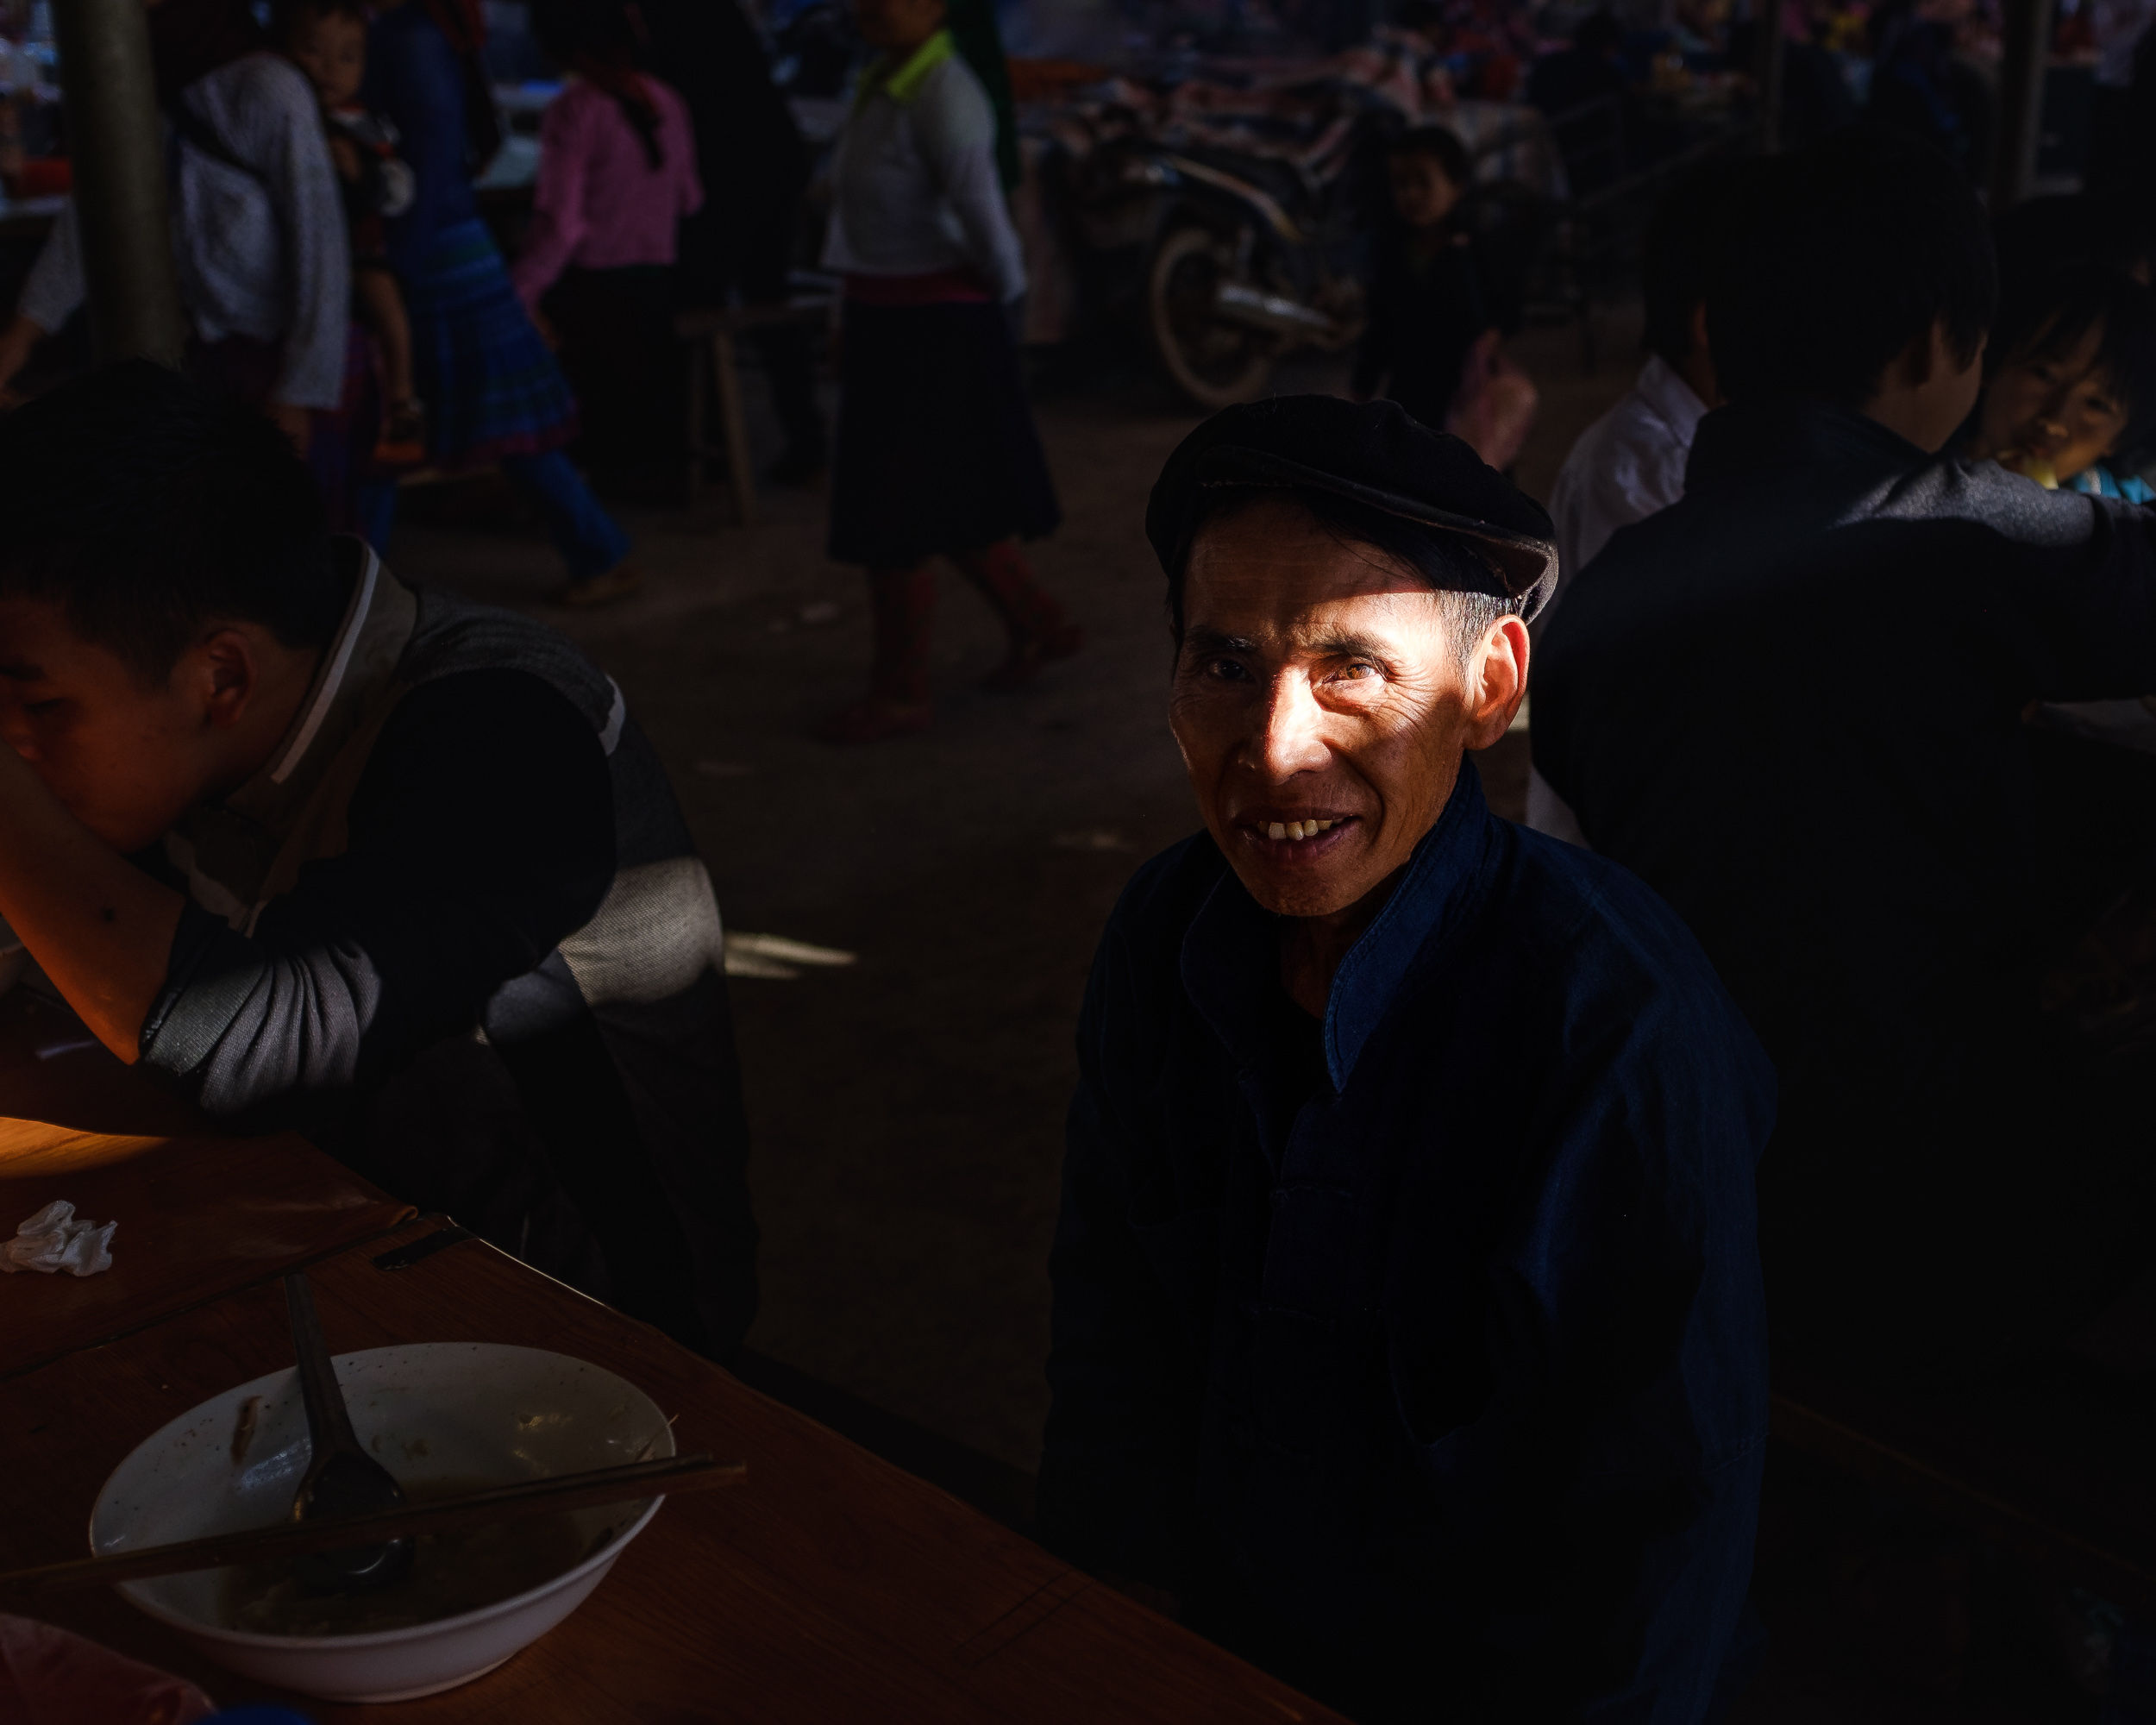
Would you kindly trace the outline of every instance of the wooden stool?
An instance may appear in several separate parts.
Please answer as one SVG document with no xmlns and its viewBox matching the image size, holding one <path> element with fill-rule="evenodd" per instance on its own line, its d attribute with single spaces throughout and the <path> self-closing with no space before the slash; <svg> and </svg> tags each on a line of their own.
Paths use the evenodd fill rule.
<svg viewBox="0 0 2156 1725">
<path fill-rule="evenodd" d="M 706 463 L 721 456 L 727 461 L 739 524 L 749 528 L 758 521 L 754 468 L 749 446 L 738 373 L 736 341 L 743 335 L 782 324 L 828 325 L 837 303 L 832 296 L 805 296 L 776 304 L 698 309 L 676 315 L 676 336 L 692 345 L 686 430 L 688 490 L 692 499 L 704 486 Z M 716 380 L 722 442 L 710 440 L 710 393 Z"/>
</svg>

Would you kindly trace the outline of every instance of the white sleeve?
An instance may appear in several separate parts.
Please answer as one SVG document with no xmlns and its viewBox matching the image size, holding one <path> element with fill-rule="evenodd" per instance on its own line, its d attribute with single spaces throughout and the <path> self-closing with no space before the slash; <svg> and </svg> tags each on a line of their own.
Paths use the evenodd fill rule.
<svg viewBox="0 0 2156 1725">
<path fill-rule="evenodd" d="M 48 334 L 59 330 L 85 299 L 86 290 L 81 261 L 74 201 L 71 197 L 62 208 L 20 294 L 16 310 Z"/>
<path fill-rule="evenodd" d="M 351 273 L 344 209 L 317 100 L 303 77 L 287 63 L 263 56 L 266 68 L 247 93 L 254 104 L 248 156 L 269 192 L 286 249 L 285 267 L 291 312 L 285 336 L 282 374 L 270 394 L 274 402 L 326 411 L 337 408 L 342 398 L 351 295 Z"/>
<path fill-rule="evenodd" d="M 922 155 L 960 223 L 968 256 L 998 299 L 1007 304 L 1023 295 L 1026 285 L 1022 248 L 1005 198 L 996 160 L 994 110 L 969 68 L 956 58 L 943 66 L 914 101 L 913 125 Z"/>
<path fill-rule="evenodd" d="M 993 144 L 962 151 L 952 161 L 944 191 L 960 221 L 972 261 L 985 277 L 995 298 L 1006 304 L 1015 300 L 1025 292 L 1026 280 L 1021 246 L 1005 198 Z"/>
</svg>

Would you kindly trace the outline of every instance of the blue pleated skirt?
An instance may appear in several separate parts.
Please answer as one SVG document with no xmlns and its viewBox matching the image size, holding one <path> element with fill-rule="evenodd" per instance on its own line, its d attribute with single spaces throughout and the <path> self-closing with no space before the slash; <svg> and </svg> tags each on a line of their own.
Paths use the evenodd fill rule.
<svg viewBox="0 0 2156 1725">
<path fill-rule="evenodd" d="M 445 228 L 421 271 L 404 284 L 413 338 L 417 380 L 428 411 L 433 460 L 451 469 L 484 465 L 510 455 L 542 453 L 567 443 L 576 434 L 577 404 L 562 372 L 523 307 L 487 226 L 476 218 Z"/>
</svg>

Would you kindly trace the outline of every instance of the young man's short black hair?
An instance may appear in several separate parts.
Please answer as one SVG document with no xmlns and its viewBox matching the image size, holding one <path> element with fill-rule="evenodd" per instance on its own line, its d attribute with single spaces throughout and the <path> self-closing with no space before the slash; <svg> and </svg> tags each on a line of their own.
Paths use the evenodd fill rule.
<svg viewBox="0 0 2156 1725">
<path fill-rule="evenodd" d="M 1410 129 L 1394 140 L 1387 151 L 1390 159 L 1416 154 L 1433 160 L 1455 188 L 1463 190 L 1474 184 L 1474 166 L 1472 155 L 1457 135 L 1445 127 L 1432 124 Z"/>
<path fill-rule="evenodd" d="M 1707 298 L 1710 261 L 1716 248 L 1727 242 L 1728 209 L 1739 196 L 1744 172 L 1738 163 L 1720 161 L 1708 163 L 1681 179 L 1664 196 L 1648 223 L 1642 238 L 1641 271 L 1644 311 L 1643 348 L 1679 368 L 1689 359 L 1694 343 L 1694 316 Z"/>
<path fill-rule="evenodd" d="M 1731 243 L 1712 271 L 1708 299 L 1709 345 L 1720 390 L 1732 401 L 1776 395 L 1808 397 L 1858 408 L 1874 397 L 1891 362 L 1939 322 L 1963 361 L 1974 358 L 1996 309 L 1997 274 L 1988 224 L 1977 195 L 1949 159 L 1921 141 L 1880 129 L 1858 125 L 1762 165 L 1745 179 L 1731 223 Z"/>
<path fill-rule="evenodd" d="M 258 622 L 289 648 L 320 646 L 335 634 L 345 599 L 334 567 L 324 510 L 311 474 L 283 433 L 258 409 L 212 393 L 144 359 L 115 363 L 0 417 L 0 596 L 55 601 L 78 634 L 112 651 L 146 684 L 161 681 L 210 618 Z"/>
</svg>

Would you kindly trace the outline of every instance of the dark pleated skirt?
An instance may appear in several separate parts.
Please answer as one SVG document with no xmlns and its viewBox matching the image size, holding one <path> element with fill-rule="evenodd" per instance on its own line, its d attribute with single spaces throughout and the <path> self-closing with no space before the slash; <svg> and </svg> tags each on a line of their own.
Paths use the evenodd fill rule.
<svg viewBox="0 0 2156 1725">
<path fill-rule="evenodd" d="M 843 338 L 843 380 L 832 487 L 830 555 L 837 561 L 879 568 L 908 567 L 934 555 L 968 552 L 1012 536 L 1035 537 L 1050 531 L 1061 519 L 1053 486 L 1021 383 L 1016 350 L 1001 308 L 987 303 L 879 306 L 848 302 Z"/>
</svg>

